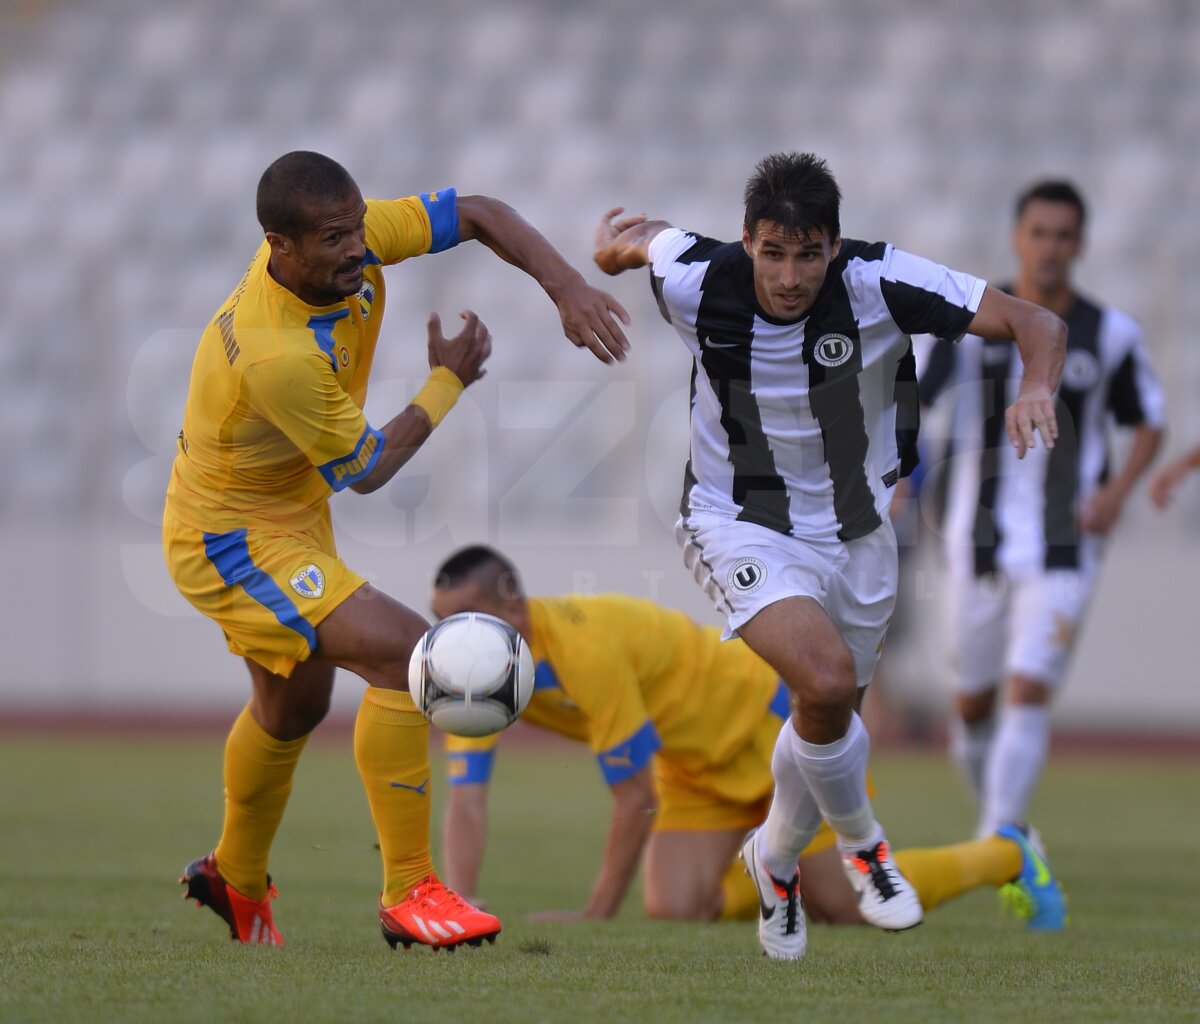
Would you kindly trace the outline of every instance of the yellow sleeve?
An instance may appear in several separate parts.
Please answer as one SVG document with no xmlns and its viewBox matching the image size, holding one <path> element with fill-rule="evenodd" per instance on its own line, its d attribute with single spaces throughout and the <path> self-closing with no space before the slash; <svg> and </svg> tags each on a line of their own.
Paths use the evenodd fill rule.
<svg viewBox="0 0 1200 1024">
<path fill-rule="evenodd" d="M 443 190 L 395 200 L 367 200 L 366 228 L 367 232 L 368 262 L 390 265 L 413 256 L 439 252 L 457 245 L 460 239 L 455 189 Z"/>
<path fill-rule="evenodd" d="M 471 783 L 486 783 L 490 781 L 499 734 L 479 737 L 462 737 L 446 733 L 444 747 L 447 763 L 448 782 L 452 785 L 459 785 Z"/>
<path fill-rule="evenodd" d="M 383 448 L 384 434 L 370 427 L 362 411 L 338 382 L 331 366 L 318 350 L 310 355 L 286 354 L 252 364 L 243 371 L 247 397 L 252 408 L 286 435 L 296 447 L 318 470 L 333 490 L 340 491 L 367 476 L 374 467 Z"/>
<path fill-rule="evenodd" d="M 648 713 L 633 665 L 615 649 L 613 642 L 585 617 L 583 621 L 562 620 L 559 624 L 560 647 L 570 655 L 554 666 L 559 685 L 589 722 L 589 743 L 598 760 L 605 782 L 612 785 L 634 774 L 647 764 L 662 743 Z"/>
</svg>

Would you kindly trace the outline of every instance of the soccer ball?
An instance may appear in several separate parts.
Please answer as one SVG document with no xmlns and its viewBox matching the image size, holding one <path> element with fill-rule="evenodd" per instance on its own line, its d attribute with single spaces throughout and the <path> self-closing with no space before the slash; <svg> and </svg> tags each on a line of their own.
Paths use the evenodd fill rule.
<svg viewBox="0 0 1200 1024">
<path fill-rule="evenodd" d="M 414 702 L 429 721 L 443 731 L 462 736 L 483 736 L 501 731 L 518 718 L 528 704 L 533 691 L 535 670 L 529 649 L 516 629 L 498 617 L 478 612 L 463 612 L 451 615 L 431 627 L 417 643 L 409 662 L 409 688 Z"/>
</svg>

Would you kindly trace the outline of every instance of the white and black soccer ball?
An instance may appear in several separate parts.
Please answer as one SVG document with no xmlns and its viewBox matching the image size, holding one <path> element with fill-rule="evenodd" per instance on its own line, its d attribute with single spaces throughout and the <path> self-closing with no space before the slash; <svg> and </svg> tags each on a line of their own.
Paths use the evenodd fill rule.
<svg viewBox="0 0 1200 1024">
<path fill-rule="evenodd" d="M 483 736 L 501 731 L 518 718 L 528 704 L 533 691 L 535 670 L 532 656 L 518 631 L 498 617 L 478 612 L 461 612 L 442 619 L 424 634 L 413 651 L 409 666 L 409 687 L 414 702 L 429 721 L 443 731 L 460 736 Z"/>
</svg>

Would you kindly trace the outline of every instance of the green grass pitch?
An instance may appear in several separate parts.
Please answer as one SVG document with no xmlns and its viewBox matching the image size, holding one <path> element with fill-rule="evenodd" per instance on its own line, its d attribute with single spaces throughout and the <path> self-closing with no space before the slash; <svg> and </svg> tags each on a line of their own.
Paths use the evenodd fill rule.
<svg viewBox="0 0 1200 1024">
<path fill-rule="evenodd" d="M 1035 935 L 1000 915 L 992 892 L 977 892 L 932 913 L 921 928 L 898 936 L 864 928 L 812 928 L 808 959 L 798 964 L 769 962 L 759 953 L 752 924 L 688 925 L 647 922 L 633 896 L 616 922 L 554 925 L 527 921 L 529 911 L 581 907 L 597 865 L 610 805 L 587 754 L 558 746 L 502 750 L 497 761 L 489 855 L 482 889 L 506 927 L 496 946 L 448 953 L 390 951 L 380 936 L 374 909 L 380 878 L 374 836 L 346 737 L 314 741 L 305 755 L 271 866 L 282 893 L 275 916 L 289 944 L 282 950 L 237 947 L 214 915 L 181 902 L 175 880 L 183 863 L 213 846 L 219 825 L 221 738 L 147 742 L 134 739 L 0 738 L 0 1022 L 380 1021 L 521 1022 L 872 1021 L 955 1022 L 1200 1021 L 1200 824 L 1196 764 L 1186 760 L 1054 759 L 1038 798 L 1035 818 L 1051 846 L 1051 862 L 1069 890 L 1072 927 L 1062 935 Z M 878 810 L 896 847 L 953 841 L 969 828 L 969 814 L 957 780 L 939 754 L 877 757 Z"/>
</svg>

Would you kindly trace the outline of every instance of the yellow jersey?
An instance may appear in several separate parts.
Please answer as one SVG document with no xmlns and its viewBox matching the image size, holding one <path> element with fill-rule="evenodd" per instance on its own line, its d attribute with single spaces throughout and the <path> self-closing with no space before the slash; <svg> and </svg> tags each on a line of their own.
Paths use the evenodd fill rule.
<svg viewBox="0 0 1200 1024">
<path fill-rule="evenodd" d="M 182 428 L 167 494 L 167 510 L 182 524 L 217 535 L 254 523 L 304 529 L 320 515 L 330 495 L 368 476 L 378 460 L 385 437 L 367 422 L 362 408 L 386 299 L 382 268 L 413 256 L 449 249 L 460 241 L 454 189 L 394 200 L 367 200 L 363 285 L 358 293 L 333 306 L 311 306 L 274 280 L 268 272 L 270 245 L 262 243 L 241 281 L 202 334 L 193 363 Z"/>
<path fill-rule="evenodd" d="M 680 771 L 698 776 L 722 768 L 752 741 L 769 713 L 788 718 L 788 694 L 774 670 L 737 639 L 722 643 L 720 628 L 699 625 L 681 612 L 620 594 L 528 599 L 531 633 L 530 646 L 536 668 L 534 692 L 522 720 L 589 744 L 609 786 L 635 774 L 656 756 Z M 486 782 L 490 777 L 497 736 L 469 738 L 446 736 L 450 783 Z"/>
</svg>

